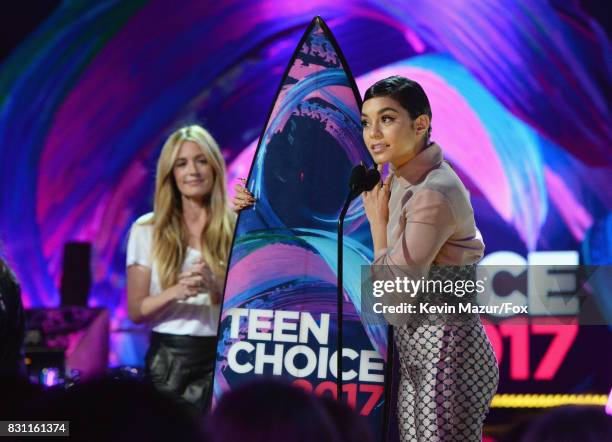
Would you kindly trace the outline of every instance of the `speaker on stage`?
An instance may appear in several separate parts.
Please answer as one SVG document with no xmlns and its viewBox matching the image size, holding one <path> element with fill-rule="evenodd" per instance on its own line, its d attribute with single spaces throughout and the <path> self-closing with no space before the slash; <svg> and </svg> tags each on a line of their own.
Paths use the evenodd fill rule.
<svg viewBox="0 0 612 442">
<path fill-rule="evenodd" d="M 92 278 L 90 265 L 91 259 L 91 243 L 87 242 L 70 242 L 65 244 L 62 271 L 60 291 L 61 295 L 61 307 L 72 306 L 87 307 L 88 297 L 91 288 Z"/>
</svg>

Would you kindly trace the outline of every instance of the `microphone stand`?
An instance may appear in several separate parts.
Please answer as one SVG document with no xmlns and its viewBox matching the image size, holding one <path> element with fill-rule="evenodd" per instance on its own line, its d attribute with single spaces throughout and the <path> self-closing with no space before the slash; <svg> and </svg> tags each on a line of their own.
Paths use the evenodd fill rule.
<svg viewBox="0 0 612 442">
<path fill-rule="evenodd" d="M 342 379 L 343 375 L 342 371 L 343 327 L 343 305 L 344 301 L 343 280 L 343 223 L 351 201 L 364 191 L 370 191 L 380 179 L 380 173 L 375 169 L 367 170 L 363 164 L 361 164 L 353 168 L 349 183 L 349 189 L 350 189 L 340 214 L 338 222 L 337 278 L 337 320 L 338 324 L 337 335 L 337 378 L 336 382 L 337 392 L 337 400 L 342 400 Z"/>
<path fill-rule="evenodd" d="M 337 400 L 342 401 L 342 364 L 343 326 L 343 305 L 344 301 L 343 280 L 343 223 L 350 204 L 354 197 L 353 190 L 348 194 L 345 202 L 339 217 L 338 224 L 338 248 L 337 252 L 338 258 L 337 283 L 337 321 L 338 325 L 337 336 L 337 378 L 336 382 L 337 392 Z"/>
</svg>

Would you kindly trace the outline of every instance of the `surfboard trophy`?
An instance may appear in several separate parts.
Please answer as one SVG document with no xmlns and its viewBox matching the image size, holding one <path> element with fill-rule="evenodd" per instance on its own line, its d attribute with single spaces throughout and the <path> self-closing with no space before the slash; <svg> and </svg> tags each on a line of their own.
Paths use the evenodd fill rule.
<svg viewBox="0 0 612 442">
<path fill-rule="evenodd" d="M 338 221 L 346 200 L 347 185 L 354 165 L 363 164 L 369 168 L 373 163 L 362 138 L 360 119 L 360 99 L 357 87 L 337 43 L 321 18 L 315 17 L 303 35 L 287 67 L 261 135 L 246 185 L 256 198 L 256 204 L 239 214 L 229 264 L 218 334 L 217 358 L 213 384 L 213 406 L 223 393 L 259 376 L 279 376 L 308 391 L 340 398 L 368 418 L 373 434 L 381 435 L 384 429 L 385 407 L 384 393 L 387 346 L 387 326 L 361 320 L 361 266 L 369 266 L 372 256 L 372 244 L 368 225 L 360 198 L 353 199 L 345 208 L 343 247 L 344 271 L 339 285 Z M 338 346 L 339 327 L 343 344 Z M 338 291 L 341 295 L 338 309 Z"/>
</svg>

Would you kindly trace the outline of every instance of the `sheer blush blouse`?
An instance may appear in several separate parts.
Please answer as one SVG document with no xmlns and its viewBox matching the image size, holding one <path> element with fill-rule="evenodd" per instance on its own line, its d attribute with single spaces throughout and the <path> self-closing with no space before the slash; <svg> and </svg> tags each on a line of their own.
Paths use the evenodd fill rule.
<svg viewBox="0 0 612 442">
<path fill-rule="evenodd" d="M 426 276 L 431 265 L 464 265 L 476 263 L 483 256 L 484 248 L 482 237 L 476 226 L 468 191 L 448 163 L 444 162 L 441 148 L 435 143 L 430 145 L 401 167 L 390 172 L 394 174 L 392 180 L 389 207 L 389 221 L 387 227 L 387 248 L 376 252 L 374 266 L 401 266 L 403 271 L 416 278 Z"/>
</svg>

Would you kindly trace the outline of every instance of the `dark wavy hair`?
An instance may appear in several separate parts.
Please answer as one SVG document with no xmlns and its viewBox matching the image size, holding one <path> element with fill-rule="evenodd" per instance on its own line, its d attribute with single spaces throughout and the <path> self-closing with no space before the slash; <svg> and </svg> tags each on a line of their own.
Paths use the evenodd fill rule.
<svg viewBox="0 0 612 442">
<path fill-rule="evenodd" d="M 375 97 L 390 97 L 399 103 L 409 113 L 410 117 L 414 120 L 421 115 L 427 115 L 431 122 L 432 116 L 430 102 L 425 92 L 420 84 L 413 80 L 400 76 L 392 76 L 378 81 L 368 88 L 364 95 L 364 102 Z M 428 144 L 431 133 L 431 123 L 425 138 L 425 143 Z"/>
</svg>

